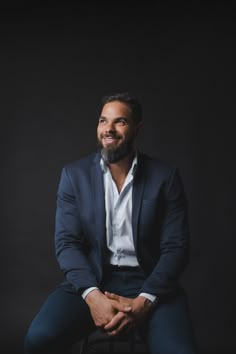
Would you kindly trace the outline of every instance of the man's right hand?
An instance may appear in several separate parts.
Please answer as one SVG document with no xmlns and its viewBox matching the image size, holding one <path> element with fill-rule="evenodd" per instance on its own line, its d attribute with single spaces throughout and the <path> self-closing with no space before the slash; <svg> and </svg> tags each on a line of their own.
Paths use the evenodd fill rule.
<svg viewBox="0 0 236 354">
<path fill-rule="evenodd" d="M 96 326 L 96 327 L 101 328 L 103 329 L 113 318 L 119 311 L 123 312 L 127 312 L 131 311 L 131 307 L 129 307 L 123 304 L 117 302 L 113 302 L 108 299 L 100 290 L 96 289 L 94 289 L 86 296 L 85 300 L 90 309 L 91 315 L 93 319 Z"/>
</svg>

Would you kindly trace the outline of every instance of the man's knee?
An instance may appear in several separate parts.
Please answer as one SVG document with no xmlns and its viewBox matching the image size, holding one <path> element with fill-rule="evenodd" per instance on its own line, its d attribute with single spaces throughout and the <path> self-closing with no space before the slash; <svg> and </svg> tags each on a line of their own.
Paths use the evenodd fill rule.
<svg viewBox="0 0 236 354">
<path fill-rule="evenodd" d="M 25 338 L 24 345 L 24 353 L 27 354 L 39 354 L 43 353 L 44 354 L 52 348 L 55 341 L 46 331 L 42 329 L 38 329 L 30 328 Z"/>
</svg>

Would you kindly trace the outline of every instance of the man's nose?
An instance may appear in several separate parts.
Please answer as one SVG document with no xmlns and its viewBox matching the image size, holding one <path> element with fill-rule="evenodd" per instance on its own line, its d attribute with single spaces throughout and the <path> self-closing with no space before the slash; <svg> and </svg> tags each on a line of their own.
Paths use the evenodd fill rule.
<svg viewBox="0 0 236 354">
<path fill-rule="evenodd" d="M 108 122 L 106 125 L 106 132 L 116 131 L 115 130 L 115 124 L 112 122 Z"/>
</svg>

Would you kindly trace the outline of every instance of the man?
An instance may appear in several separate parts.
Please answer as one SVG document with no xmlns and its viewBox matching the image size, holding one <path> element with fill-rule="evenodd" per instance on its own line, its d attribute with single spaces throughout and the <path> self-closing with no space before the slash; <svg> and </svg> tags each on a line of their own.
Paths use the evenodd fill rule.
<svg viewBox="0 0 236 354">
<path fill-rule="evenodd" d="M 139 101 L 126 92 L 105 97 L 98 123 L 97 134 L 100 151 L 71 164 L 63 169 L 58 191 L 55 238 L 56 256 L 61 269 L 65 276 L 65 282 L 51 294 L 30 326 L 25 342 L 25 353 L 62 353 L 74 343 L 98 328 L 113 336 L 138 330 L 149 347 L 150 353 L 170 354 L 195 354 L 190 320 L 188 314 L 185 294 L 178 281 L 187 263 L 189 238 L 186 201 L 178 169 L 173 168 L 158 160 L 142 154 L 136 147 L 136 138 L 142 126 L 142 110 Z"/>
</svg>

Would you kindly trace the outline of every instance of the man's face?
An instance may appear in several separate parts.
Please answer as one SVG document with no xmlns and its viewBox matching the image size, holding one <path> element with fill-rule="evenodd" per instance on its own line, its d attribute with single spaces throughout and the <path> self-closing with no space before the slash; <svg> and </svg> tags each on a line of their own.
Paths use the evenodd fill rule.
<svg viewBox="0 0 236 354">
<path fill-rule="evenodd" d="M 129 106 L 124 103 L 117 101 L 113 101 L 104 105 L 99 120 L 97 130 L 97 136 L 99 145 L 102 150 L 102 155 L 104 159 L 107 163 L 114 163 L 121 160 L 129 154 L 133 149 L 134 142 L 138 131 L 138 125 L 134 123 L 131 110 L 130 110 Z"/>
</svg>

